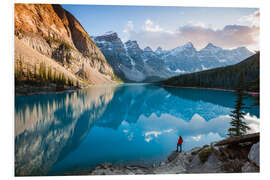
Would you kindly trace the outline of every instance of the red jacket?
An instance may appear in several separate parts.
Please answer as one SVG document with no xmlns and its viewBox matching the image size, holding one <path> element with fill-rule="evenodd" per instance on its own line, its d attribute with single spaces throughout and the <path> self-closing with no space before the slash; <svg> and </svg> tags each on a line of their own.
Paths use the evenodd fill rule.
<svg viewBox="0 0 270 180">
<path fill-rule="evenodd" d="M 183 142 L 183 140 L 181 136 L 180 136 L 178 140 L 178 143 L 176 144 L 181 145 Z"/>
</svg>

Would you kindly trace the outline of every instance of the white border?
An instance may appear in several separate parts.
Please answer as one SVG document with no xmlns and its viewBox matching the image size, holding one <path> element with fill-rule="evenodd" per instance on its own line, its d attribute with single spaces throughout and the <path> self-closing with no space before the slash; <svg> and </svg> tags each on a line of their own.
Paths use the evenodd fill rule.
<svg viewBox="0 0 270 180">
<path fill-rule="evenodd" d="M 261 132 L 261 159 L 261 173 L 257 174 L 215 174 L 163 175 L 129 176 L 72 176 L 50 177 L 22 177 L 22 179 L 54 179 L 58 180 L 63 179 L 105 179 L 109 178 L 116 179 L 129 179 L 148 178 L 162 179 L 166 178 L 175 179 L 224 179 L 228 180 L 229 178 L 248 179 L 265 178 L 270 175 L 268 168 L 269 160 L 269 144 L 270 134 L 269 136 L 270 121 L 269 110 L 270 90 L 269 86 L 270 58 L 269 54 L 270 40 L 269 34 L 270 34 L 269 22 L 270 12 L 270 5 L 269 0 L 109 0 L 56 0 L 52 1 L 46 0 L 7 0 L 1 3 L 1 43 L 0 41 L 1 49 L 0 67 L 1 77 L 1 119 L 1 134 L 0 138 L 1 146 L 1 179 L 18 179 L 14 177 L 14 118 L 14 105 L 13 68 L 13 16 L 13 3 L 48 3 L 71 4 L 92 4 L 115 5 L 141 5 L 174 6 L 192 6 L 215 7 L 253 7 L 260 8 L 261 16 L 261 31 L 260 35 L 261 63 L 261 120 L 260 124 Z"/>
</svg>

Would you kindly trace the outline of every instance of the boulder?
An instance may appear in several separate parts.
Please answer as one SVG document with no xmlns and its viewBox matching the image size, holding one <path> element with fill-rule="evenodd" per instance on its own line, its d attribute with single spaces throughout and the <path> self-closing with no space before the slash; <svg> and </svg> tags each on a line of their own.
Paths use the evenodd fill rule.
<svg viewBox="0 0 270 180">
<path fill-rule="evenodd" d="M 215 154 L 213 153 L 211 153 L 208 158 L 206 162 L 202 163 L 201 162 L 198 154 L 196 155 L 195 156 L 190 164 L 188 165 L 187 170 L 188 173 L 217 173 L 222 172 L 221 168 L 222 162 L 218 160 Z"/>
<path fill-rule="evenodd" d="M 245 173 L 248 172 L 259 172 L 259 168 L 257 167 L 253 164 L 249 162 L 246 162 L 242 168 L 241 168 L 243 173 L 244 171 Z"/>
<path fill-rule="evenodd" d="M 190 155 L 194 155 L 198 153 L 202 148 L 203 147 L 195 147 L 186 152 L 186 154 Z"/>
<path fill-rule="evenodd" d="M 179 152 L 173 151 L 168 157 L 168 161 L 171 162 L 172 161 L 178 156 Z"/>
<path fill-rule="evenodd" d="M 257 143 L 252 146 L 248 155 L 248 159 L 252 162 L 255 163 L 259 168 L 260 164 L 260 144 L 259 142 Z"/>
<path fill-rule="evenodd" d="M 153 173 L 156 174 L 176 174 L 185 173 L 186 171 L 187 160 L 186 156 L 184 152 L 172 152 L 171 155 L 175 157 L 166 163 L 162 163 L 158 166 L 153 169 Z"/>
</svg>

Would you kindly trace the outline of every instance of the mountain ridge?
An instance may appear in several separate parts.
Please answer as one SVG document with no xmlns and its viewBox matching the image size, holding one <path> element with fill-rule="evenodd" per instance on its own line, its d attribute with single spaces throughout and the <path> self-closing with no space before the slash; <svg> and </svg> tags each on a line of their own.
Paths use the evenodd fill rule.
<svg viewBox="0 0 270 180">
<path fill-rule="evenodd" d="M 141 48 L 136 40 L 128 40 L 123 43 L 116 32 L 109 32 L 104 35 L 98 36 L 94 36 L 93 39 L 111 65 L 122 78 L 137 82 L 147 82 L 148 79 L 162 80 L 180 74 L 189 73 L 224 66 L 235 64 L 254 54 L 245 47 L 239 47 L 231 50 L 222 48 L 214 45 L 213 43 L 208 43 L 205 47 L 198 51 L 190 41 L 185 44 L 169 50 L 163 50 L 161 46 L 154 50 L 153 50 L 148 46 L 143 49 Z M 114 54 L 113 50 L 119 53 L 118 54 Z"/>
</svg>

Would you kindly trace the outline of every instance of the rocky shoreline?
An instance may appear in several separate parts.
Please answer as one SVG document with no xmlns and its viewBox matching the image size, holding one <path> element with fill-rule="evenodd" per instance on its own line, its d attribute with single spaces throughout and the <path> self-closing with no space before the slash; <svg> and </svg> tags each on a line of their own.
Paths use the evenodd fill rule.
<svg viewBox="0 0 270 180">
<path fill-rule="evenodd" d="M 110 163 L 106 163 L 98 165 L 97 167 L 89 171 L 79 172 L 68 174 L 65 175 L 124 175 L 149 174 L 167 174 L 200 173 L 253 173 L 260 172 L 260 161 L 259 154 L 260 144 L 259 139 L 256 141 L 250 141 L 243 136 L 235 141 L 234 142 L 228 141 L 228 143 L 223 143 L 223 145 L 218 145 L 219 142 L 211 143 L 210 145 L 206 145 L 202 147 L 196 147 L 186 152 L 176 152 L 174 151 L 169 155 L 167 160 L 158 164 L 153 164 L 152 166 L 134 165 L 114 165 Z M 259 132 L 251 135 L 253 135 L 259 138 Z"/>
</svg>

